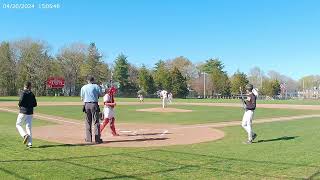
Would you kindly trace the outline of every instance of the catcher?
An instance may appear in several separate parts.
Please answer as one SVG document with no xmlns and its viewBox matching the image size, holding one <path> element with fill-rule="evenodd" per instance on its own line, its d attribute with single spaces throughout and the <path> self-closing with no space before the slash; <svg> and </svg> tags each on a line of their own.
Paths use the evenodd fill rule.
<svg viewBox="0 0 320 180">
<path fill-rule="evenodd" d="M 110 128 L 113 136 L 118 136 L 120 135 L 116 133 L 115 124 L 115 117 L 114 108 L 116 105 L 114 98 L 114 94 L 118 91 L 117 90 L 114 86 L 111 87 L 106 89 L 105 93 L 106 93 L 103 98 L 104 103 L 104 107 L 103 114 L 101 118 L 103 121 L 100 126 L 100 132 L 101 134 L 106 125 L 110 122 Z"/>
</svg>

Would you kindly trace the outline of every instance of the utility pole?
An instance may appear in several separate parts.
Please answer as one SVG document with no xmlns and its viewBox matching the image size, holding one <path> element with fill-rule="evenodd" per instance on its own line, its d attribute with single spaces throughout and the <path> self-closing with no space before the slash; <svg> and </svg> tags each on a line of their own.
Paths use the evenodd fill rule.
<svg viewBox="0 0 320 180">
<path fill-rule="evenodd" d="M 263 74 L 260 69 L 259 73 L 259 77 L 257 77 L 257 86 L 258 86 L 258 83 L 260 83 L 259 84 L 260 88 L 259 86 L 260 90 L 262 90 L 263 82 Z M 261 82 L 259 82 L 258 81 L 259 81 Z"/>
<path fill-rule="evenodd" d="M 204 99 L 206 96 L 206 73 L 204 73 Z"/>
<path fill-rule="evenodd" d="M 204 78 L 204 80 L 203 87 L 204 87 L 203 91 L 204 99 L 206 96 L 206 74 L 208 73 L 205 72 L 200 73 L 203 74 Z"/>
<path fill-rule="evenodd" d="M 303 89 L 302 93 L 303 95 L 303 99 L 304 99 L 306 94 L 305 91 L 304 79 L 302 80 L 303 82 L 302 81 L 303 85 Z"/>
<path fill-rule="evenodd" d="M 260 88 L 262 91 L 262 84 L 263 80 L 262 75 L 260 72 Z"/>
</svg>

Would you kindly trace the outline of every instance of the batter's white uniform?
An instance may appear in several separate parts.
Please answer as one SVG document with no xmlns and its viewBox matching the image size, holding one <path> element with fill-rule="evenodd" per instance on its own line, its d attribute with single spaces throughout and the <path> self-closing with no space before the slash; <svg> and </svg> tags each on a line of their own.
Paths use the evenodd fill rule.
<svg viewBox="0 0 320 180">
<path fill-rule="evenodd" d="M 248 140 L 251 141 L 252 141 L 253 130 L 252 129 L 252 122 L 254 114 L 254 111 L 252 110 L 246 110 L 243 116 L 242 123 L 242 127 L 244 128 L 248 135 Z"/>
<path fill-rule="evenodd" d="M 255 134 L 252 129 L 252 122 L 254 115 L 254 110 L 250 110 L 253 109 L 255 109 L 255 105 L 252 108 L 254 101 L 254 105 L 255 104 L 256 98 L 254 94 L 252 93 L 248 94 L 247 103 L 251 103 L 247 105 L 245 112 L 243 116 L 242 123 L 242 127 L 244 128 L 248 135 L 248 141 L 252 141 L 252 137 L 254 133 Z M 249 109 L 248 106 L 249 105 L 251 106 Z"/>
<path fill-rule="evenodd" d="M 114 112 L 114 108 L 110 106 L 104 105 L 104 118 L 109 118 L 109 119 L 113 118 L 115 114 Z M 107 94 L 103 97 L 103 101 L 106 102 L 111 102 L 111 98 L 109 94 Z"/>
<path fill-rule="evenodd" d="M 169 93 L 165 90 L 162 90 L 160 93 L 160 95 L 162 99 L 162 106 L 164 109 L 167 104 L 168 98 L 167 94 Z"/>
</svg>

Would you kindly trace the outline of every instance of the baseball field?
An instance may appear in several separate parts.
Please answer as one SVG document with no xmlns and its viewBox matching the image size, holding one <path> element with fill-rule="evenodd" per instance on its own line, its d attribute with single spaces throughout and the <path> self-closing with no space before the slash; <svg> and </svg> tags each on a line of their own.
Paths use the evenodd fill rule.
<svg viewBox="0 0 320 180">
<path fill-rule="evenodd" d="M 164 110 L 160 108 L 160 101 L 156 99 L 148 99 L 143 103 L 138 103 L 136 99 L 121 98 L 117 99 L 118 104 L 116 108 L 116 128 L 121 136 L 111 137 L 108 127 L 102 136 L 104 143 L 99 145 L 83 144 L 84 128 L 83 114 L 81 110 L 81 103 L 78 97 L 38 97 L 39 107 L 36 108 L 33 123 L 33 134 L 34 140 L 32 149 L 26 149 L 21 138 L 15 128 L 15 123 L 17 115 L 17 97 L 0 97 L 0 150 L 0 179 L 320 179 L 319 133 L 320 127 L 320 103 L 316 101 L 258 101 L 258 108 L 255 113 L 254 130 L 259 135 L 255 143 L 248 145 L 243 143 L 246 139 L 246 134 L 240 125 L 243 113 L 239 100 L 194 100 L 177 99 Z"/>
</svg>

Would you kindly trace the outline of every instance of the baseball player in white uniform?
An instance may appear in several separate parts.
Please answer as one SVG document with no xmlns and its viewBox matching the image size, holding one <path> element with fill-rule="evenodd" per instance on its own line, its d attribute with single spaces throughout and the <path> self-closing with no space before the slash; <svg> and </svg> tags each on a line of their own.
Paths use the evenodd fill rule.
<svg viewBox="0 0 320 180">
<path fill-rule="evenodd" d="M 247 144 L 251 144 L 253 141 L 257 136 L 257 134 L 253 132 L 252 126 L 252 122 L 254 114 L 254 112 L 256 108 L 256 99 L 258 94 L 256 90 L 254 88 L 253 90 L 253 85 L 249 84 L 247 86 L 246 84 L 247 98 L 248 99 L 244 100 L 244 106 L 245 112 L 243 116 L 242 122 L 242 126 L 247 133 L 248 135 L 248 139 L 246 143 Z"/>
<path fill-rule="evenodd" d="M 144 102 L 144 98 L 142 94 L 140 94 L 138 95 L 139 101 L 140 103 Z"/>
<path fill-rule="evenodd" d="M 166 90 L 162 90 L 160 93 L 160 97 L 162 98 L 162 106 L 164 109 L 167 105 L 168 97 L 168 92 Z"/>
<path fill-rule="evenodd" d="M 120 135 L 116 132 L 115 123 L 115 115 L 114 108 L 116 105 L 114 98 L 114 95 L 116 92 L 117 91 L 115 87 L 112 87 L 108 89 L 107 88 L 105 96 L 103 97 L 104 105 L 104 120 L 102 124 L 100 126 L 100 132 L 102 132 L 106 125 L 110 122 L 110 127 L 113 136 L 118 136 Z"/>
<path fill-rule="evenodd" d="M 171 92 L 168 94 L 168 102 L 171 103 L 172 103 L 173 96 Z"/>
</svg>

